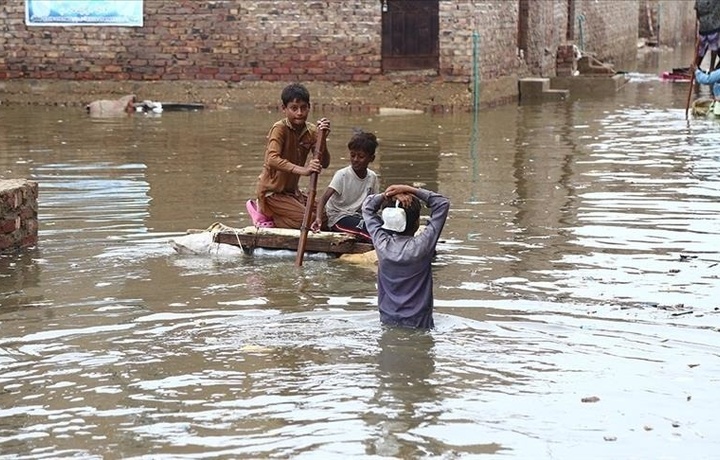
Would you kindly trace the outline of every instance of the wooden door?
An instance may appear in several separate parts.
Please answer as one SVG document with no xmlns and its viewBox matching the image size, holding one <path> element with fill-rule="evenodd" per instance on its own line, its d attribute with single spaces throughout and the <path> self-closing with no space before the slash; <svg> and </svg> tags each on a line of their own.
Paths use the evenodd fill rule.
<svg viewBox="0 0 720 460">
<path fill-rule="evenodd" d="M 383 0 L 387 10 L 382 13 L 382 64 L 383 70 L 410 70 L 437 69 L 439 57 L 438 47 L 439 37 L 439 15 L 438 0 Z"/>
</svg>

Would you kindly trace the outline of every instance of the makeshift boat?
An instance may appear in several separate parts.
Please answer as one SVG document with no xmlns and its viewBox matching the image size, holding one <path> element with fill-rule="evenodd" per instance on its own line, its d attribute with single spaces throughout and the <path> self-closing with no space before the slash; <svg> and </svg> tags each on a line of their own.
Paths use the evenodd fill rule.
<svg viewBox="0 0 720 460">
<path fill-rule="evenodd" d="M 245 253 L 252 253 L 256 248 L 297 250 L 301 231 L 294 229 L 248 226 L 243 228 L 236 228 L 224 227 L 214 233 L 214 243 L 227 244 L 242 248 Z M 360 241 L 348 234 L 339 232 L 307 232 L 306 252 L 321 252 L 338 255 L 343 254 L 355 254 L 367 252 L 373 250 L 372 244 Z"/>
<path fill-rule="evenodd" d="M 666 71 L 661 73 L 661 79 L 665 81 L 678 82 L 689 82 L 691 78 L 690 70 L 687 66 L 683 68 L 673 68 L 672 71 Z"/>
<path fill-rule="evenodd" d="M 240 228 L 228 226 L 221 223 L 214 223 L 205 230 L 189 229 L 186 236 L 174 239 L 170 241 L 171 246 L 179 253 L 188 254 L 214 253 L 233 254 L 233 248 L 229 253 L 225 246 L 229 246 L 241 251 L 246 255 L 251 255 L 258 249 L 296 251 L 300 240 L 300 230 L 282 228 L 249 226 Z M 372 244 L 357 239 L 351 235 L 339 232 L 308 232 L 305 248 L 307 253 L 324 253 L 334 257 L 349 254 L 363 254 L 373 251 Z"/>
<path fill-rule="evenodd" d="M 297 252 L 302 232 L 298 229 L 276 228 L 273 221 L 259 212 L 256 201 L 252 199 L 246 202 L 246 208 L 254 225 L 238 228 L 215 222 L 205 230 L 187 230 L 186 236 L 170 240 L 170 244 L 180 254 L 209 254 L 231 256 L 240 254 L 251 255 L 259 249 L 276 252 L 289 251 Z M 322 231 L 318 232 L 307 231 L 304 249 L 306 253 L 324 254 L 333 257 L 341 257 L 348 261 L 365 265 L 377 263 L 377 258 L 372 244 L 347 233 Z"/>
</svg>

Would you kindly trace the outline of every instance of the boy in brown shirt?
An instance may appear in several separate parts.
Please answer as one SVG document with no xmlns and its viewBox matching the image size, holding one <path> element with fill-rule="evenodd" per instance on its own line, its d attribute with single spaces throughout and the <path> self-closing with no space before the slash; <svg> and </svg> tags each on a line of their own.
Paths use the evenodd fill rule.
<svg viewBox="0 0 720 460">
<path fill-rule="evenodd" d="M 301 228 L 307 197 L 298 187 L 300 176 L 309 176 L 313 173 L 319 173 L 330 164 L 330 155 L 324 142 L 321 149 L 320 159 L 313 159 L 305 166 L 308 155 L 312 152 L 320 129 L 330 131 L 330 121 L 325 118 L 320 119 L 316 126 L 307 122 L 310 106 L 310 96 L 308 91 L 302 84 L 294 83 L 284 88 L 281 94 L 282 108 L 285 118 L 275 123 L 268 134 L 263 169 L 259 177 L 256 190 L 258 207 L 258 211 L 268 219 L 272 219 L 276 227 L 297 229 Z M 315 209 L 314 203 L 311 209 Z"/>
</svg>

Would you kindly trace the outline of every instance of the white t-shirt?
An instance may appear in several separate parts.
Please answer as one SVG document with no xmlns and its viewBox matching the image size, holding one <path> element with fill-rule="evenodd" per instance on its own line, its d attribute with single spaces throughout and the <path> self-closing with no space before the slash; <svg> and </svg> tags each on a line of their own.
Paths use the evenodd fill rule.
<svg viewBox="0 0 720 460">
<path fill-rule="evenodd" d="M 353 170 L 351 166 L 346 166 L 335 173 L 329 185 L 336 193 L 332 195 L 326 204 L 325 210 L 328 217 L 328 226 L 331 227 L 337 223 L 341 218 L 351 215 L 360 215 L 363 201 L 369 195 L 378 193 L 379 189 L 379 184 L 376 173 L 368 168 L 366 178 L 359 178 Z"/>
</svg>

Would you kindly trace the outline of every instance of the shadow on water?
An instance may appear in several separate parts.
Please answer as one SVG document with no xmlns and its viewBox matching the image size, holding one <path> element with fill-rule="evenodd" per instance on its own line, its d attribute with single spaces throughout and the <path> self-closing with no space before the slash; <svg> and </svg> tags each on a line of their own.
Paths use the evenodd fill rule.
<svg viewBox="0 0 720 460">
<path fill-rule="evenodd" d="M 265 134 L 279 114 L 246 110 L 190 112 L 96 120 L 71 108 L 3 107 L 0 114 L 0 176 L 31 179 L 40 183 L 40 241 L 37 248 L 0 258 L 0 458 L 207 458 L 354 458 L 470 458 L 493 455 L 515 458 L 604 458 L 709 458 L 719 445 L 711 435 L 718 408 L 712 392 L 720 374 L 718 362 L 720 191 L 719 125 L 709 119 L 684 120 L 685 86 L 663 82 L 642 67 L 616 96 L 533 106 L 506 106 L 474 114 L 381 116 L 332 113 L 331 170 L 320 177 L 321 189 L 347 160 L 346 143 L 355 127 L 376 131 L 381 145 L 373 165 L 384 186 L 399 182 L 421 184 L 449 196 L 452 206 L 435 265 L 436 331 L 426 332 L 382 329 L 375 310 L 375 271 L 324 257 L 310 257 L 300 270 L 293 267 L 293 256 L 177 255 L 167 243 L 191 228 L 205 228 L 217 221 L 236 226 L 247 225 L 243 202 L 252 195 L 261 168 Z"/>
</svg>

